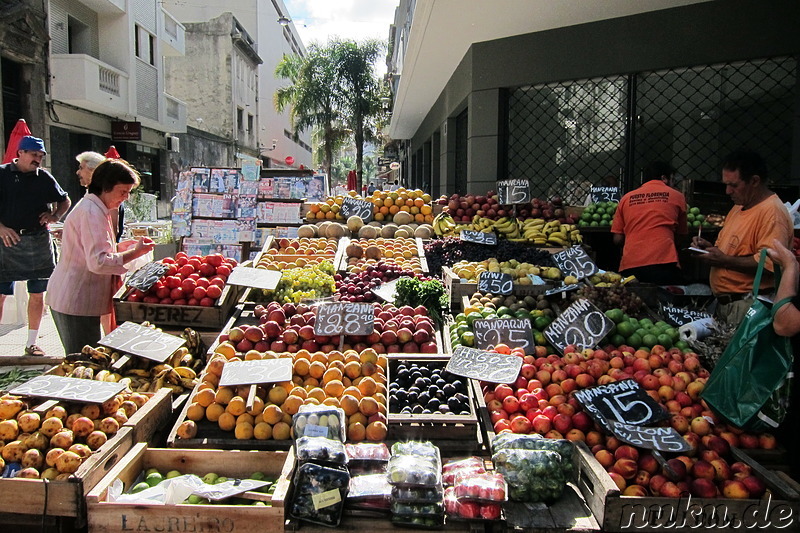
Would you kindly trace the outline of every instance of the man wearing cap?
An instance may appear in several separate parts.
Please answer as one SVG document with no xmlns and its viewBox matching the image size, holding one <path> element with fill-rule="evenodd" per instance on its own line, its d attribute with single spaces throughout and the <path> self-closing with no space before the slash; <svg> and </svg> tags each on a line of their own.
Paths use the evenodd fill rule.
<svg viewBox="0 0 800 533">
<path fill-rule="evenodd" d="M 51 174 L 40 167 L 46 152 L 43 140 L 32 136 L 26 136 L 20 141 L 17 153 L 19 157 L 9 164 L 0 165 L 0 275 L 0 318 L 5 297 L 13 293 L 13 281 L 26 280 L 29 297 L 27 313 L 28 319 L 28 337 L 24 353 L 31 355 L 45 355 L 42 349 L 37 346 L 36 341 L 44 310 L 44 294 L 48 279 L 54 268 L 54 251 L 47 225 L 59 221 L 69 209 L 71 203 L 68 196 Z"/>
</svg>

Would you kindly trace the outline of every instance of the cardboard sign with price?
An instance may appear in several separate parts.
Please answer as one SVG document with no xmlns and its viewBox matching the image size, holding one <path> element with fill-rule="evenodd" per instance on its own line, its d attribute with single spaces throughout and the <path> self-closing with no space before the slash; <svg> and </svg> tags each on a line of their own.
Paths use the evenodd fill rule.
<svg viewBox="0 0 800 533">
<path fill-rule="evenodd" d="M 457 346 L 445 369 L 453 374 L 474 379 L 496 383 L 512 383 L 518 375 L 522 364 L 522 358 L 515 355 L 486 352 L 462 346 Z"/>
<path fill-rule="evenodd" d="M 349 197 L 344 199 L 341 208 L 341 213 L 345 218 L 345 219 L 351 216 L 357 216 L 361 218 L 365 224 L 371 221 L 373 217 L 373 213 L 374 205 L 370 202 Z"/>
<path fill-rule="evenodd" d="M 329 336 L 340 335 L 368 335 L 372 333 L 374 328 L 374 306 L 370 303 L 330 303 L 317 306 L 317 315 L 314 327 L 314 334 L 319 335 Z"/>
<path fill-rule="evenodd" d="M 462 230 L 460 233 L 460 240 L 466 242 L 471 242 L 479 244 L 493 245 L 497 245 L 497 237 L 495 233 L 469 230 Z"/>
<path fill-rule="evenodd" d="M 591 276 L 598 272 L 598 267 L 580 246 L 574 246 L 552 255 L 552 259 L 565 275 L 570 275 L 575 277 L 581 279 Z"/>
<path fill-rule="evenodd" d="M 530 191 L 530 182 L 525 179 L 510 179 L 497 182 L 498 195 L 500 204 L 505 205 L 530 203 L 532 199 Z"/>
<path fill-rule="evenodd" d="M 126 353 L 138 356 L 158 362 L 164 362 L 179 348 L 185 344 L 185 339 L 161 332 L 155 329 L 137 324 L 133 322 L 125 322 L 110 333 L 99 340 L 98 344 Z"/>
<path fill-rule="evenodd" d="M 531 324 L 529 319 L 481 319 L 473 321 L 473 330 L 475 338 L 475 346 L 480 349 L 490 349 L 499 344 L 505 344 L 511 348 L 522 348 L 526 354 L 533 353 L 535 346 Z"/>
<path fill-rule="evenodd" d="M 478 287 L 478 291 L 486 293 L 487 292 L 496 295 L 510 295 L 513 291 L 513 279 L 511 275 L 505 273 L 493 272 L 482 272 L 479 276 Z"/>
<path fill-rule="evenodd" d="M 591 189 L 592 202 L 596 203 L 601 202 L 618 202 L 621 200 L 619 187 L 609 187 L 593 186 Z"/>
</svg>

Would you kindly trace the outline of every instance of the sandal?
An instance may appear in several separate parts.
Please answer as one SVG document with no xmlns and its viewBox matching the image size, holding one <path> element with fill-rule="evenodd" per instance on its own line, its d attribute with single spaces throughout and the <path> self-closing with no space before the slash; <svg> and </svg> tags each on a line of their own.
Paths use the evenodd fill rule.
<svg viewBox="0 0 800 533">
<path fill-rule="evenodd" d="M 31 356 L 45 356 L 46 354 L 41 348 L 34 344 L 34 345 L 27 346 L 25 349 L 25 354 Z"/>
</svg>

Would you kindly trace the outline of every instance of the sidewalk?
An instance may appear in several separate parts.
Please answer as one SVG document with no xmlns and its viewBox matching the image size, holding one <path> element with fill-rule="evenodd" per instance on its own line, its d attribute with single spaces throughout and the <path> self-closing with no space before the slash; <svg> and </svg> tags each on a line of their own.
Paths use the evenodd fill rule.
<svg viewBox="0 0 800 533">
<path fill-rule="evenodd" d="M 3 319 L 0 323 L 0 366 L 8 363 L 3 361 L 4 358 L 24 356 L 24 348 L 27 342 L 28 331 L 27 326 L 26 308 L 27 302 L 21 300 L 26 298 L 24 294 L 18 305 L 17 296 L 7 296 L 3 311 Z M 37 345 L 42 348 L 48 357 L 63 357 L 65 353 L 53 321 L 47 307 L 39 331 Z"/>
</svg>

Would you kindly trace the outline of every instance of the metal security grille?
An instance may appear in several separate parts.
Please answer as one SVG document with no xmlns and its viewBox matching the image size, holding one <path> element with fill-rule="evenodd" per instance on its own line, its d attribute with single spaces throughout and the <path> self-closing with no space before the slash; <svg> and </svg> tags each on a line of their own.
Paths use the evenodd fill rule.
<svg viewBox="0 0 800 533">
<path fill-rule="evenodd" d="M 506 137 L 508 178 L 530 178 L 535 196 L 546 197 L 559 194 L 572 204 L 582 205 L 590 186 L 602 183 L 607 175 L 617 176 L 626 190 L 639 185 L 641 169 L 652 160 L 668 160 L 677 170 L 677 176 L 696 180 L 719 181 L 720 160 L 727 152 L 744 145 L 761 153 L 769 161 L 771 177 L 790 177 L 791 148 L 796 94 L 796 58 L 767 59 L 572 81 L 509 89 L 507 104 L 508 128 Z"/>
</svg>

